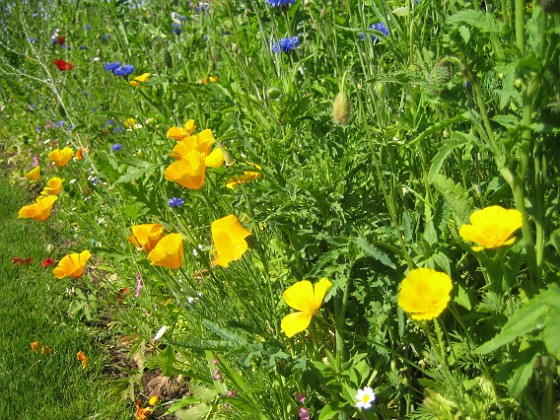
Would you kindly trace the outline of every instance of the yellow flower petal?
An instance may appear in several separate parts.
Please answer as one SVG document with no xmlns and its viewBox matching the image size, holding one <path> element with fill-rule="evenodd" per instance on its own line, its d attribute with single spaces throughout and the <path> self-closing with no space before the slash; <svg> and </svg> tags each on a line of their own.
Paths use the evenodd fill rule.
<svg viewBox="0 0 560 420">
<path fill-rule="evenodd" d="M 174 126 L 169 129 L 166 134 L 166 138 L 169 138 L 177 141 L 181 141 L 190 135 L 188 131 L 183 127 L 178 127 Z"/>
<path fill-rule="evenodd" d="M 42 195 L 59 195 L 62 190 L 63 179 L 59 177 L 54 177 L 48 180 L 46 185 L 41 192 Z"/>
<path fill-rule="evenodd" d="M 193 119 L 189 119 L 188 121 L 184 123 L 183 127 L 189 135 L 192 135 L 196 129 L 195 120 Z"/>
<path fill-rule="evenodd" d="M 32 218 L 39 221 L 43 221 L 47 219 L 50 215 L 52 207 L 54 203 L 58 198 L 56 195 L 51 195 L 49 196 L 42 196 L 38 197 L 34 203 L 23 207 L 19 210 L 18 217 L 21 218 Z"/>
<path fill-rule="evenodd" d="M 151 74 L 149 73 L 144 73 L 141 75 L 136 77 L 128 83 L 131 85 L 135 87 L 142 83 L 144 83 L 148 81 Z"/>
<path fill-rule="evenodd" d="M 204 184 L 205 173 L 206 169 L 205 160 L 205 154 L 201 153 L 196 150 L 191 150 L 185 157 L 174 162 L 164 170 L 164 177 L 168 180 L 175 182 L 189 189 L 201 189 Z"/>
<path fill-rule="evenodd" d="M 226 182 L 226 186 L 231 189 L 235 189 L 236 188 L 243 183 L 249 182 L 262 176 L 259 172 L 248 171 L 244 171 L 243 175 L 235 175 L 229 178 Z"/>
<path fill-rule="evenodd" d="M 176 269 L 181 267 L 183 260 L 183 237 L 179 234 L 173 233 L 165 236 L 161 239 L 148 255 L 148 259 L 151 261 L 151 265 L 167 267 L 168 268 Z"/>
<path fill-rule="evenodd" d="M 248 244 L 244 239 L 252 233 L 245 229 L 234 215 L 229 215 L 225 217 L 215 221 L 211 224 L 212 237 L 217 256 L 215 263 L 223 267 L 227 267 L 230 262 L 240 259 L 243 254 L 248 250 Z"/>
<path fill-rule="evenodd" d="M 447 274 L 428 268 L 418 268 L 410 272 L 401 283 L 398 299 L 398 305 L 406 312 L 411 314 L 412 319 L 419 320 L 428 320 L 433 319 L 439 316 L 447 306 L 450 299 L 450 293 L 452 289 L 452 283 L 451 279 Z"/>
<path fill-rule="evenodd" d="M 160 224 L 144 224 L 140 225 L 136 225 L 131 228 L 133 233 L 129 238 L 128 236 L 128 241 L 138 248 L 142 247 L 144 251 L 148 252 L 152 250 L 163 236 L 164 234 L 164 227 Z"/>
<path fill-rule="evenodd" d="M 26 178 L 31 181 L 36 181 L 39 179 L 40 175 L 40 166 L 37 166 L 35 167 L 26 173 L 24 174 L 25 178 Z"/>
<path fill-rule="evenodd" d="M 286 315 L 281 322 L 281 330 L 289 337 L 291 337 L 298 333 L 307 329 L 312 319 L 312 315 L 304 312 L 297 312 Z"/>
<path fill-rule="evenodd" d="M 217 148 L 209 154 L 211 155 L 206 156 L 205 161 L 205 166 L 213 168 L 217 168 L 223 165 L 224 163 L 224 156 L 221 149 Z"/>
<path fill-rule="evenodd" d="M 312 315 L 314 314 L 313 310 L 314 306 L 314 292 L 312 283 L 307 280 L 303 280 L 297 282 L 284 291 L 283 296 L 287 305 L 294 309 L 306 312 Z"/>
</svg>

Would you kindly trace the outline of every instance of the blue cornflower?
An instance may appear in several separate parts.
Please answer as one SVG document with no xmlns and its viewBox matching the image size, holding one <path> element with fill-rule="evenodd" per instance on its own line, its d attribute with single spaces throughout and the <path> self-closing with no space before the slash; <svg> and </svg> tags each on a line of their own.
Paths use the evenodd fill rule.
<svg viewBox="0 0 560 420">
<path fill-rule="evenodd" d="M 87 48 L 88 47 L 84 45 L 80 45 L 82 46 L 79 46 L 79 50 L 86 50 Z"/>
<path fill-rule="evenodd" d="M 120 126 L 118 126 L 114 128 L 113 133 L 119 133 L 123 131 L 122 127 Z"/>
<path fill-rule="evenodd" d="M 271 7 L 288 6 L 292 4 L 295 4 L 295 0 L 265 0 Z"/>
<path fill-rule="evenodd" d="M 368 27 L 373 30 L 381 33 L 386 36 L 390 35 L 389 34 L 389 30 L 383 22 L 378 22 L 373 24 Z M 374 44 L 378 43 L 380 40 L 378 37 L 372 34 L 371 38 Z M 359 36 L 362 41 L 365 39 L 363 33 L 359 33 Z"/>
<path fill-rule="evenodd" d="M 26 40 L 30 43 L 34 43 L 38 42 L 38 38 L 32 37 L 30 37 Z"/>
<path fill-rule="evenodd" d="M 174 22 L 173 24 L 172 22 L 173 31 L 176 35 L 180 35 L 182 31 L 181 30 L 181 24 L 179 23 Z"/>
<path fill-rule="evenodd" d="M 117 76 L 124 76 L 124 77 L 128 76 L 134 72 L 135 70 L 135 66 L 133 65 L 126 64 L 114 70 L 113 69 L 113 74 Z"/>
<path fill-rule="evenodd" d="M 295 49 L 299 44 L 299 40 L 297 36 L 293 36 L 288 38 L 281 38 L 278 43 L 273 41 L 272 46 L 272 51 L 275 53 L 281 53 L 280 52 L 288 53 Z"/>
<path fill-rule="evenodd" d="M 86 31 L 91 29 L 92 27 L 92 25 L 93 24 L 89 23 L 85 25 L 83 29 Z"/>
<path fill-rule="evenodd" d="M 123 145 L 120 143 L 116 143 L 112 145 L 112 150 L 115 151 L 119 151 L 123 149 Z"/>
<path fill-rule="evenodd" d="M 104 64 L 104 69 L 112 72 L 121 66 L 120 60 L 116 62 L 109 62 Z"/>
<path fill-rule="evenodd" d="M 108 126 L 112 126 L 114 123 L 114 121 L 112 119 L 108 119 L 107 121 L 106 119 L 106 123 Z"/>
<path fill-rule="evenodd" d="M 179 207 L 183 205 L 185 202 L 186 201 L 182 198 L 178 197 L 173 197 L 168 200 L 168 205 L 173 208 Z"/>
<path fill-rule="evenodd" d="M 55 127 L 60 128 L 64 127 L 66 123 L 65 122 L 64 120 L 61 120 L 57 122 L 54 125 Z"/>
</svg>

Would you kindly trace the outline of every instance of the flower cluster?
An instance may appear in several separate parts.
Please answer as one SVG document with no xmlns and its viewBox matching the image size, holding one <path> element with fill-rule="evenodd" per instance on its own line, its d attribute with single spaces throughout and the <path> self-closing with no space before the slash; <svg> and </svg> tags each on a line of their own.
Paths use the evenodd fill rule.
<svg viewBox="0 0 560 420">
<path fill-rule="evenodd" d="M 389 36 L 389 31 L 385 24 L 382 22 L 378 22 L 371 25 L 370 25 L 369 29 L 370 29 L 377 33 L 384 35 L 385 37 Z M 371 38 L 374 44 L 380 42 L 380 38 L 374 34 L 373 35 L 372 33 Z M 364 33 L 359 33 L 359 36 L 362 41 L 366 40 L 365 39 Z"/>
<path fill-rule="evenodd" d="M 126 77 L 132 74 L 135 70 L 135 66 L 130 64 L 126 64 L 122 65 L 119 61 L 115 62 L 107 62 L 104 66 L 105 70 L 111 71 L 115 76 L 121 76 Z"/>
<path fill-rule="evenodd" d="M 299 44 L 299 39 L 296 35 L 291 37 L 279 39 L 279 42 L 273 42 L 271 46 L 272 51 L 277 54 L 281 52 L 285 53 L 289 53 L 295 49 Z"/>
</svg>

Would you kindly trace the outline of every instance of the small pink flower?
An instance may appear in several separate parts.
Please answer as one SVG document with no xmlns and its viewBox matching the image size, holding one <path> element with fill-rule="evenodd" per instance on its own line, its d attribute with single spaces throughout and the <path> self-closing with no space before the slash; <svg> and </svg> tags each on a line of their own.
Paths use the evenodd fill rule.
<svg viewBox="0 0 560 420">
<path fill-rule="evenodd" d="M 235 398 L 236 396 L 236 391 L 232 390 L 228 390 L 226 394 L 227 397 L 230 398 Z"/>
<path fill-rule="evenodd" d="M 135 294 L 135 298 L 138 298 L 141 290 L 143 286 L 142 279 L 139 272 L 136 272 L 137 287 L 136 288 Z"/>
<path fill-rule="evenodd" d="M 222 380 L 222 376 L 221 372 L 217 369 L 215 369 L 213 373 L 213 380 L 218 381 Z"/>
<path fill-rule="evenodd" d="M 305 394 L 297 392 L 295 395 L 295 398 L 298 403 L 304 403 L 306 401 L 306 397 Z"/>
<path fill-rule="evenodd" d="M 299 407 L 298 411 L 299 417 L 300 420 L 309 420 L 310 418 L 310 413 L 308 409 L 304 407 Z"/>
</svg>

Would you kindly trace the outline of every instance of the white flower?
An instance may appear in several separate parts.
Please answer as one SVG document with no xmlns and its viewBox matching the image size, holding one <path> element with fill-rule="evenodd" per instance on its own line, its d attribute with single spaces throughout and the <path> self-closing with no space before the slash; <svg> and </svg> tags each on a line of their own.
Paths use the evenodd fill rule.
<svg viewBox="0 0 560 420">
<path fill-rule="evenodd" d="M 359 389 L 355 398 L 358 400 L 355 407 L 362 409 L 367 409 L 371 408 L 372 404 L 375 400 L 375 395 L 371 387 L 364 387 L 364 389 Z"/>
<path fill-rule="evenodd" d="M 159 340 L 165 333 L 167 329 L 167 326 L 164 325 L 159 329 L 153 339 L 155 341 Z"/>
</svg>

